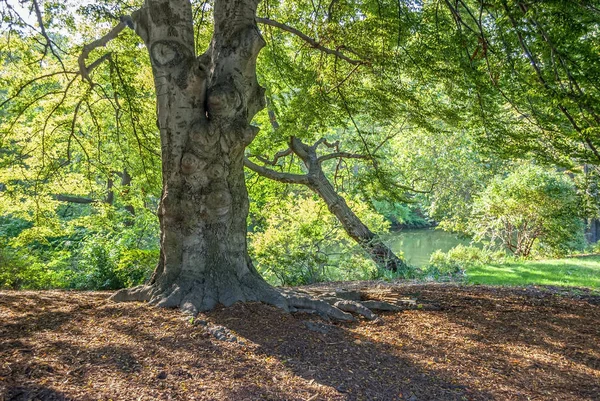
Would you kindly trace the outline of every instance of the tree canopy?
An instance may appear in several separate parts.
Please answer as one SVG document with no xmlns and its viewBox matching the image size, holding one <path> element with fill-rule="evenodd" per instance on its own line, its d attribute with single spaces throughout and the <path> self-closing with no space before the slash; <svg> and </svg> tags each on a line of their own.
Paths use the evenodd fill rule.
<svg viewBox="0 0 600 401">
<path fill-rule="evenodd" d="M 197 191 L 182 208 L 191 211 L 199 198 L 211 211 L 230 205 L 222 186 L 243 188 L 243 172 L 235 185 L 228 177 L 238 157 L 289 178 L 309 174 L 308 163 L 289 145 L 295 141 L 314 147 L 325 181 L 378 229 L 385 227 L 374 213 L 420 213 L 452 230 L 468 232 L 475 200 L 493 178 L 508 174 L 517 159 L 570 170 L 587 202 L 588 217 L 596 214 L 600 109 L 599 5 L 594 0 L 540 2 L 517 0 L 398 1 L 256 2 L 256 13 L 240 26 L 257 25 L 262 35 L 244 68 L 256 62 L 255 89 L 225 89 L 242 74 L 244 83 L 254 74 L 236 67 L 220 79 L 216 66 L 228 71 L 234 61 L 217 61 L 216 40 L 223 28 L 213 22 L 220 4 L 239 17 L 239 4 L 231 1 L 177 1 L 186 11 L 186 29 L 174 23 L 166 1 L 98 1 L 81 4 L 36 0 L 21 2 L 5 0 L 0 3 L 2 69 L 0 99 L 0 213 L 7 222 L 6 256 L 13 265 L 28 265 L 14 250 L 18 245 L 33 248 L 37 268 L 54 263 L 58 275 L 71 286 L 114 288 L 143 282 L 154 257 L 159 258 L 157 208 L 163 207 L 170 170 L 183 172 L 171 193 Z M 303 215 L 323 209 L 309 192 L 246 171 L 254 255 L 283 281 L 294 281 L 281 273 L 287 250 L 266 264 L 276 251 L 267 240 L 286 242 L 272 232 L 286 225 L 310 232 L 314 240 L 309 247 L 297 243 L 289 249 L 305 251 L 326 238 L 333 223 L 308 219 L 300 225 L 288 216 L 273 217 L 283 201 L 299 204 L 283 209 Z M 178 127 L 162 111 L 184 98 L 171 85 L 186 93 L 194 88 L 196 117 Z M 240 141 L 216 139 L 207 127 L 217 121 L 246 121 Z M 165 127 L 168 122 L 171 130 L 183 129 L 198 134 L 196 142 L 183 140 L 167 166 Z M 146 18 L 169 29 L 154 37 L 142 29 Z M 331 258 L 320 259 L 316 250 L 307 275 L 338 260 Z M 253 34 L 226 39 L 224 49 L 242 48 Z M 96 271 L 87 282 L 79 282 L 64 271 Z M 185 46 L 166 45 L 160 35 L 173 39 L 175 31 Z M 242 108 L 229 115 L 222 111 L 235 104 Z M 174 102 L 161 104 L 162 96 L 171 96 Z M 246 208 L 244 200 L 227 210 Z M 245 226 L 247 218 L 239 216 L 236 224 Z M 219 145 L 219 156 L 207 151 Z M 209 221 L 198 209 L 199 222 Z M 357 262 L 367 272 L 374 266 Z M 196 171 L 208 171 L 206 179 Z"/>
</svg>

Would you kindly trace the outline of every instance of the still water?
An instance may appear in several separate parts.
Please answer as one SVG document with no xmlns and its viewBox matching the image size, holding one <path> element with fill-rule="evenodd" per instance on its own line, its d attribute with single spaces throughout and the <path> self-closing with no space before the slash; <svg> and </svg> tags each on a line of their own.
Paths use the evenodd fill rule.
<svg viewBox="0 0 600 401">
<path fill-rule="evenodd" d="M 445 252 L 460 244 L 466 245 L 470 245 L 470 240 L 461 238 L 454 234 L 437 229 L 420 229 L 416 230 L 404 230 L 387 234 L 383 239 L 394 252 L 403 252 L 406 260 L 408 264 L 419 267 L 427 265 L 429 261 L 431 254 L 438 250 Z"/>
</svg>

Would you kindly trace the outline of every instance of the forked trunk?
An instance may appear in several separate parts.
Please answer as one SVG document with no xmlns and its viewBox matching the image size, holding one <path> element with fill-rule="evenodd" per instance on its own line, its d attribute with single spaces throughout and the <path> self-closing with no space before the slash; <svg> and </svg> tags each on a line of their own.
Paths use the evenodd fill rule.
<svg viewBox="0 0 600 401">
<path fill-rule="evenodd" d="M 305 295 L 276 290 L 265 282 L 253 267 L 247 252 L 246 229 L 249 202 L 244 179 L 244 149 L 254 138 L 258 130 L 250 125 L 253 116 L 265 106 L 264 91 L 257 83 L 255 68 L 256 58 L 264 42 L 256 26 L 255 15 L 258 0 L 214 0 L 214 33 L 209 49 L 199 57 L 195 56 L 191 5 L 189 0 L 146 0 L 144 6 L 132 16 L 136 32 L 144 41 L 149 51 L 155 81 L 162 152 L 163 191 L 158 212 L 161 230 L 161 249 L 159 263 L 149 283 L 135 288 L 122 290 L 110 297 L 115 301 L 146 301 L 164 307 L 178 307 L 192 314 L 211 309 L 217 304 L 230 305 L 238 301 L 260 301 L 277 306 L 287 311 L 315 311 L 324 316 L 351 322 L 355 318 L 342 310 L 364 313 L 365 307 L 350 301 L 333 305 Z"/>
<path fill-rule="evenodd" d="M 243 156 L 245 147 L 252 141 L 259 129 L 249 125 L 253 117 L 264 105 L 264 90 L 258 84 L 255 71 L 256 58 L 264 43 L 255 23 L 255 12 L 259 0 L 214 0 L 214 33 L 209 49 L 198 58 L 194 53 L 194 35 L 190 0 L 146 0 L 144 7 L 132 15 L 136 31 L 148 48 L 153 69 L 158 105 L 158 123 L 161 135 L 163 190 L 158 213 L 161 227 L 161 257 L 149 285 L 119 292 L 113 296 L 113 300 L 147 300 L 160 306 L 181 308 L 192 313 L 213 308 L 218 303 L 229 305 L 237 301 L 258 300 L 287 308 L 284 298 L 263 280 L 253 267 L 247 252 L 246 233 L 246 220 L 248 212 L 248 197 L 244 180 Z"/>
</svg>

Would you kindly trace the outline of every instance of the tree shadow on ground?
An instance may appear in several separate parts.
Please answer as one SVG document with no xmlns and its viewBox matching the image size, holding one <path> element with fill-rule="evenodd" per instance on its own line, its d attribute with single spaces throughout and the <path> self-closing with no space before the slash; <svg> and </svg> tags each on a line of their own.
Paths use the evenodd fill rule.
<svg viewBox="0 0 600 401">
<path fill-rule="evenodd" d="M 330 324 L 306 315 L 292 315 L 262 304 L 240 304 L 216 310 L 197 317 L 228 328 L 244 343 L 219 341 L 207 333 L 202 324 L 194 325 L 178 311 L 159 309 L 136 303 L 117 304 L 105 302 L 106 293 L 45 293 L 41 296 L 27 294 L 35 305 L 26 305 L 18 299 L 10 300 L 9 307 L 0 296 L 0 312 L 12 318 L 0 322 L 0 395 L 14 388 L 35 389 L 47 387 L 74 399 L 122 399 L 125 393 L 128 399 L 234 400 L 305 400 L 311 398 L 333 400 L 462 400 L 549 399 L 576 400 L 593 399 L 598 392 L 597 343 L 600 308 L 592 304 L 550 295 L 548 299 L 526 291 L 491 288 L 429 285 L 400 287 L 399 298 L 411 294 L 441 307 L 435 311 L 416 310 L 384 315 L 384 325 L 365 321 L 352 324 Z M 49 322 L 44 321 L 53 312 L 70 316 L 58 315 Z M 24 327 L 32 329 L 25 337 L 20 330 Z"/>
<path fill-rule="evenodd" d="M 0 312 L 4 309 L 11 312 L 13 316 L 9 318 L 3 317 L 0 321 L 0 339 L 9 337 L 14 339 L 14 333 L 19 333 L 19 338 L 27 338 L 40 331 L 57 330 L 66 323 L 85 318 L 90 314 L 94 313 L 93 309 L 102 298 L 92 299 L 88 297 L 82 297 L 76 303 L 72 295 L 78 293 L 61 291 L 45 292 L 26 291 L 18 292 L 0 292 L 1 301 Z M 53 304 L 51 308 L 45 309 L 49 303 Z M 103 297 L 96 292 L 95 297 Z"/>
<path fill-rule="evenodd" d="M 313 380 L 323 385 L 333 387 L 347 399 L 370 399 L 389 400 L 400 399 L 423 400 L 488 400 L 492 398 L 487 392 L 471 388 L 449 377 L 442 377 L 437 372 L 425 369 L 408 358 L 401 358 L 394 347 L 384 342 L 380 343 L 349 330 L 357 325 L 376 324 L 365 322 L 342 325 L 326 324 L 307 315 L 287 315 L 277 311 L 269 311 L 264 305 L 246 304 L 218 310 L 207 314 L 211 320 L 232 330 L 246 339 L 259 345 L 258 352 L 278 359 L 285 363 L 286 369 L 308 380 Z M 277 314 L 277 322 L 272 321 Z M 322 332 L 312 331 L 316 328 Z"/>
<path fill-rule="evenodd" d="M 563 399 L 594 399 L 600 392 L 600 349 L 597 342 L 600 337 L 600 308 L 589 301 L 530 288 L 526 289 L 497 287 L 439 287 L 434 290 L 423 286 L 421 296 L 434 300 L 443 308 L 437 320 L 438 325 L 452 328 L 453 336 L 445 336 L 445 342 L 440 341 L 445 333 L 422 327 L 423 334 L 411 340 L 423 343 L 430 341 L 442 345 L 431 350 L 432 357 L 441 357 L 450 353 L 464 361 L 478 360 L 508 387 L 546 399 L 552 394 L 563 394 Z"/>
<path fill-rule="evenodd" d="M 31 386 L 13 386 L 8 388 L 0 397 L 3 401 L 30 401 L 34 400 L 47 401 L 65 401 L 69 399 L 64 394 L 50 388 L 38 385 L 33 385 Z"/>
</svg>

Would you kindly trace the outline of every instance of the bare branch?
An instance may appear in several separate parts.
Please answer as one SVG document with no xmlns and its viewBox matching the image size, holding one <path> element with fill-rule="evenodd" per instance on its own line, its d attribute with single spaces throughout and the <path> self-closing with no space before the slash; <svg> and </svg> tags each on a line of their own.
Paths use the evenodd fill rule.
<svg viewBox="0 0 600 401">
<path fill-rule="evenodd" d="M 46 54 L 48 49 L 50 49 L 51 53 L 55 56 L 63 68 L 63 70 L 65 69 L 64 65 L 60 56 L 56 52 L 54 48 L 55 43 L 51 40 L 47 33 L 43 22 L 43 18 L 37 0 L 33 0 L 33 6 L 38 22 L 42 36 L 46 39 L 46 43 L 44 46 L 44 57 Z"/>
<path fill-rule="evenodd" d="M 0 108 L 20 95 L 23 90 L 28 86 L 40 80 L 51 77 L 56 75 L 65 74 L 65 75 L 70 74 L 77 74 L 77 72 L 69 71 L 59 71 L 57 72 L 51 73 L 39 76 L 32 79 L 26 82 L 18 88 L 15 94 L 11 96 L 6 99 L 0 104 Z"/>
<path fill-rule="evenodd" d="M 92 71 L 102 63 L 107 60 L 111 60 L 112 58 L 112 53 L 109 52 L 100 57 L 88 66 L 86 71 L 88 74 Z"/>
<path fill-rule="evenodd" d="M 287 173 L 279 172 L 260 166 L 254 163 L 247 158 L 244 158 L 244 165 L 253 171 L 260 175 L 273 180 L 285 183 L 309 185 L 309 178 L 305 175 Z"/>
<path fill-rule="evenodd" d="M 358 154 L 354 154 L 346 152 L 335 152 L 320 157 L 318 158 L 318 162 L 320 163 L 327 160 L 341 158 L 363 159 L 368 159 L 368 157 L 364 155 Z"/>
<path fill-rule="evenodd" d="M 273 130 L 277 131 L 279 129 L 279 125 L 276 119 L 276 117 L 274 111 L 269 108 L 268 110 L 268 114 L 271 125 L 273 129 Z"/>
<path fill-rule="evenodd" d="M 328 48 L 322 45 L 318 42 L 300 31 L 294 28 L 276 21 L 266 18 L 258 18 L 255 20 L 259 23 L 272 26 L 283 30 L 291 33 L 297 36 L 306 42 L 314 48 L 318 49 L 327 54 L 333 55 L 349 63 L 354 65 L 358 65 L 369 64 L 369 62 L 364 60 L 359 60 L 353 59 L 345 55 L 339 51 Z"/>
<path fill-rule="evenodd" d="M 106 46 L 108 42 L 114 39 L 128 26 L 127 22 L 123 19 L 119 24 L 115 26 L 112 30 L 102 37 L 84 46 L 78 60 L 81 75 L 85 79 L 91 82 L 89 76 L 89 72 L 98 65 L 102 61 L 106 60 L 106 54 L 97 60 L 88 67 L 86 67 L 85 62 L 91 51 L 97 48 Z"/>
<path fill-rule="evenodd" d="M 274 157 L 272 161 L 262 156 L 258 155 L 253 155 L 253 158 L 254 157 L 261 161 L 262 163 L 275 166 L 280 158 L 287 156 L 291 154 L 292 154 L 292 149 L 288 148 L 288 149 L 277 152 Z"/>
<path fill-rule="evenodd" d="M 397 131 L 391 130 L 391 131 L 375 148 L 372 152 L 373 156 L 380 149 L 390 140 L 400 133 L 402 131 L 405 129 L 409 129 L 410 128 L 405 128 L 406 123 L 408 119 L 408 116 L 406 116 L 400 125 L 400 126 Z"/>
<path fill-rule="evenodd" d="M 323 144 L 329 148 L 333 148 L 337 150 L 339 150 L 339 146 L 340 142 L 339 140 L 332 143 L 330 142 L 325 138 L 322 138 L 317 141 L 316 141 L 312 147 L 312 148 L 316 150 L 321 144 Z"/>
<path fill-rule="evenodd" d="M 425 194 L 431 193 L 433 189 L 435 184 L 433 182 L 431 185 L 430 189 L 426 190 L 419 190 L 414 188 L 414 186 L 410 186 L 399 184 L 395 182 L 389 182 L 388 184 L 398 189 L 416 193 Z"/>
<path fill-rule="evenodd" d="M 332 88 L 328 89 L 326 92 L 326 94 L 328 94 L 334 90 L 336 90 L 341 86 L 357 71 L 360 65 L 361 64 L 357 65 L 347 74 L 345 78 L 344 78 L 340 81 Z"/>
</svg>

